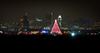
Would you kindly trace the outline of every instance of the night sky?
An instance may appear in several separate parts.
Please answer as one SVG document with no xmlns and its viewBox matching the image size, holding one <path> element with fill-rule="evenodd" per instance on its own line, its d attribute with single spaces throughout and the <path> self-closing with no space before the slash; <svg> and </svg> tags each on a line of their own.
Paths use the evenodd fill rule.
<svg viewBox="0 0 100 53">
<path fill-rule="evenodd" d="M 95 20 L 99 20 L 100 14 L 99 15 L 100 9 L 99 7 L 100 3 L 100 2 L 95 0 L 93 1 L 89 0 L 91 1 L 84 1 L 86 0 L 82 1 L 71 1 L 73 0 L 69 1 L 59 0 L 60 1 L 56 0 L 54 0 L 50 1 L 52 0 L 47 1 L 43 0 L 42 1 L 36 0 L 37 1 L 28 0 L 2 0 L 2 1 L 0 0 L 0 21 L 1 23 L 9 21 L 17 21 L 19 16 L 24 15 L 26 11 L 27 13 L 28 11 L 28 16 L 31 17 L 40 17 L 44 16 L 43 17 L 47 14 L 50 14 L 50 12 L 54 12 L 54 16 L 55 18 L 60 14 L 62 15 L 63 19 L 66 23 L 70 23 L 75 21 L 76 20 L 80 19 L 81 18 L 87 18 Z"/>
</svg>

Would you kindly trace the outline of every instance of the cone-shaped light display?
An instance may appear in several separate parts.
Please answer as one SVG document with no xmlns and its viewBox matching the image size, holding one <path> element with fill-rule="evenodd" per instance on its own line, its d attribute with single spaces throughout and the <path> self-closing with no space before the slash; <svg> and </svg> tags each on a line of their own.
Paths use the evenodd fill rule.
<svg viewBox="0 0 100 53">
<path fill-rule="evenodd" d="M 59 27 L 57 20 L 55 18 L 55 21 L 50 33 L 53 34 L 62 34 L 62 33 Z"/>
</svg>

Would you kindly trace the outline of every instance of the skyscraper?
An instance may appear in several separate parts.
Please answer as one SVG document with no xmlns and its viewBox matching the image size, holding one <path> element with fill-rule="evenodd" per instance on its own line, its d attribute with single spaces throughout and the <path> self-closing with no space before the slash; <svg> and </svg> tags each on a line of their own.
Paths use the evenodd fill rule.
<svg viewBox="0 0 100 53">
<path fill-rule="evenodd" d="M 60 14 L 58 17 L 58 21 L 60 28 L 62 25 L 62 18 Z"/>
<path fill-rule="evenodd" d="M 23 23 L 24 29 L 24 31 L 29 31 L 29 24 L 28 17 L 27 16 L 23 16 L 24 18 L 24 22 L 23 20 L 24 25 Z"/>
<path fill-rule="evenodd" d="M 19 31 L 29 31 L 29 22 L 27 14 L 25 14 L 25 15 L 20 17 L 19 27 Z"/>
</svg>

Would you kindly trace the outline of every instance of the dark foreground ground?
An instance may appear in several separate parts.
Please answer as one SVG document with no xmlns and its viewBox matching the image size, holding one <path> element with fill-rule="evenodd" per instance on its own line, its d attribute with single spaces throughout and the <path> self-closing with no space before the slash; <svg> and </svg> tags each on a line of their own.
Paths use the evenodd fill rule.
<svg viewBox="0 0 100 53">
<path fill-rule="evenodd" d="M 5 49 L 14 48 L 21 49 L 25 48 L 23 49 L 28 48 L 26 49 L 30 48 L 34 49 L 39 48 L 49 48 L 58 49 L 65 48 L 70 49 L 74 48 L 74 49 L 89 48 L 100 48 L 100 42 L 99 44 L 100 40 L 100 36 L 98 35 L 78 35 L 74 37 L 72 37 L 69 35 L 56 36 L 46 35 L 0 35 L 0 48 Z"/>
</svg>

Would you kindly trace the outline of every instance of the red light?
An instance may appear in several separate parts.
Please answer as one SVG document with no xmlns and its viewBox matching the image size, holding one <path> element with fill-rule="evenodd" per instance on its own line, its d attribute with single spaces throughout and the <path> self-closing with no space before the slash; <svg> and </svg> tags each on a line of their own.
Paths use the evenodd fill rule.
<svg viewBox="0 0 100 53">
<path fill-rule="evenodd" d="M 62 33 L 59 27 L 56 19 L 55 20 L 54 24 L 51 31 L 51 33 L 63 34 Z"/>
</svg>

